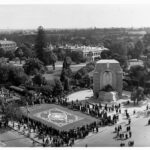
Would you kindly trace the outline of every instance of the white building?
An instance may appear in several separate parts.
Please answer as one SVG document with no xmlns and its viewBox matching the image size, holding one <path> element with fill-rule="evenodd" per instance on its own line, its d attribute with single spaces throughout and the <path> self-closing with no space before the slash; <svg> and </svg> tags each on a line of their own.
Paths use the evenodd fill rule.
<svg viewBox="0 0 150 150">
<path fill-rule="evenodd" d="M 128 62 L 128 68 L 129 70 L 132 66 L 141 65 L 139 66 L 144 66 L 144 62 L 142 60 L 134 59 L 129 59 Z"/>
<path fill-rule="evenodd" d="M 72 46 L 69 48 L 73 51 L 80 51 L 84 54 L 82 55 L 89 59 L 93 61 L 96 59 L 94 58 L 100 58 L 101 56 L 101 52 L 105 50 L 109 50 L 103 46 L 99 47 L 84 46 Z"/>
<path fill-rule="evenodd" d="M 12 41 L 9 41 L 5 39 L 4 40 L 0 40 L 0 48 L 3 48 L 5 52 L 6 51 L 11 51 L 12 49 L 12 51 L 16 50 L 17 44 L 16 46 L 16 42 Z"/>
</svg>

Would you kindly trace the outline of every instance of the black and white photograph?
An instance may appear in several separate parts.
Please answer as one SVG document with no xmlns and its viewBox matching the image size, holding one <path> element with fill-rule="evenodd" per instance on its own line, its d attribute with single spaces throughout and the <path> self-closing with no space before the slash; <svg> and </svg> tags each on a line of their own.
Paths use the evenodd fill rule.
<svg viewBox="0 0 150 150">
<path fill-rule="evenodd" d="M 3 3 L 0 2 L 0 147 L 14 148 L 35 147 L 41 148 L 46 147 L 53 148 L 57 147 L 66 148 L 122 147 L 150 147 L 150 3 L 140 3 L 143 1 L 136 3 L 99 3 L 91 3 L 80 3 L 79 1 L 75 3 L 45 3 L 41 1 L 41 3 L 37 3 L 32 0 L 33 4 L 28 1 L 24 3 Z"/>
</svg>

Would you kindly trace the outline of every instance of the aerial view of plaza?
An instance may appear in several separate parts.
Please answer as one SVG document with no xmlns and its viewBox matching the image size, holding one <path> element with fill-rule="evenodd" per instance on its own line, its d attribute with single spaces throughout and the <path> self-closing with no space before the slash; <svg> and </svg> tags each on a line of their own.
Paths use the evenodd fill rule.
<svg viewBox="0 0 150 150">
<path fill-rule="evenodd" d="M 0 147 L 150 147 L 150 23 L 149 19 L 150 11 L 150 5 L 113 5 L 93 4 L 89 5 L 83 4 L 72 4 L 66 5 L 59 4 L 37 5 L 0 5 L 0 109 Z"/>
</svg>

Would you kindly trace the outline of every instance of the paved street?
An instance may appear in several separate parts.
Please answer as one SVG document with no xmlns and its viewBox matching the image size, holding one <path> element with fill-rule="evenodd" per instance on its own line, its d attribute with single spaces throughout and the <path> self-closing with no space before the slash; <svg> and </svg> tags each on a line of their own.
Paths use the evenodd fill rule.
<svg viewBox="0 0 150 150">
<path fill-rule="evenodd" d="M 0 146 L 15 147 L 32 147 L 32 141 L 28 138 L 27 138 L 24 136 L 13 130 L 12 130 L 8 129 L 10 130 L 4 131 L 0 130 Z"/>
<path fill-rule="evenodd" d="M 114 126 L 108 127 L 109 126 L 105 127 L 99 128 L 99 133 L 90 134 L 89 136 L 82 140 L 77 140 L 75 143 L 74 147 L 84 147 L 87 143 L 88 145 L 89 146 L 96 147 L 100 146 L 101 147 L 114 147 L 119 146 L 121 142 L 121 140 L 117 140 L 115 139 L 116 133 L 112 133 L 114 132 Z M 137 115 L 133 116 L 132 117 L 132 121 L 131 125 L 132 133 L 133 134 L 131 139 L 125 140 L 122 141 L 123 142 L 128 146 L 128 141 L 130 140 L 134 140 L 135 144 L 134 146 L 150 146 L 149 139 L 150 141 L 149 131 L 150 133 L 150 126 L 147 125 L 147 121 L 149 117 L 143 116 L 143 115 L 137 118 Z M 2 132 L 1 131 L 0 138 L 0 146 L 15 147 L 32 147 L 32 141 L 24 136 L 13 130 L 8 130 L 10 131 Z M 121 123 L 123 127 L 123 131 L 127 130 L 126 129 L 126 125 L 127 121 L 125 120 Z"/>
<path fill-rule="evenodd" d="M 86 145 L 86 144 L 90 147 L 110 147 L 119 147 L 121 142 L 125 143 L 125 146 L 128 146 L 128 141 L 130 140 L 134 140 L 134 144 L 135 148 L 137 146 L 141 147 L 142 146 L 150 146 L 150 142 L 149 144 L 150 138 L 149 134 L 150 132 L 150 126 L 146 125 L 149 117 L 140 116 L 142 117 L 137 118 L 136 115 L 133 117 L 132 118 L 131 128 L 132 130 L 132 138 L 130 138 L 127 140 L 118 140 L 115 138 L 116 134 L 117 133 L 113 133 L 114 131 L 115 126 L 109 127 L 105 127 L 104 129 L 100 129 L 99 132 L 100 133 L 94 133 L 96 134 L 82 140 L 76 142 L 74 146 L 77 147 L 81 147 Z M 126 130 L 127 122 L 126 120 L 123 124 L 122 122 L 123 130 L 124 131 Z"/>
</svg>

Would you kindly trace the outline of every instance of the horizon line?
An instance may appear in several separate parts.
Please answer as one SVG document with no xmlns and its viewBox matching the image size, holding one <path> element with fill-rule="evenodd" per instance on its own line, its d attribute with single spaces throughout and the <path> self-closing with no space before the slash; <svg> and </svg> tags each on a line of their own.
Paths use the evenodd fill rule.
<svg viewBox="0 0 150 150">
<path fill-rule="evenodd" d="M 136 27 L 137 26 L 123 27 L 124 26 L 116 27 L 115 26 L 109 27 L 95 27 L 97 26 L 93 27 L 61 27 L 63 28 L 59 27 L 55 27 L 57 28 L 53 27 L 50 28 L 42 26 L 44 29 L 45 30 L 75 30 L 90 29 L 111 29 L 116 28 L 114 29 L 119 29 L 123 28 L 124 29 L 135 29 L 146 28 L 150 28 L 150 26 L 138 26 Z M 39 26 L 36 28 L 0 28 L 0 30 L 37 30 Z"/>
</svg>

